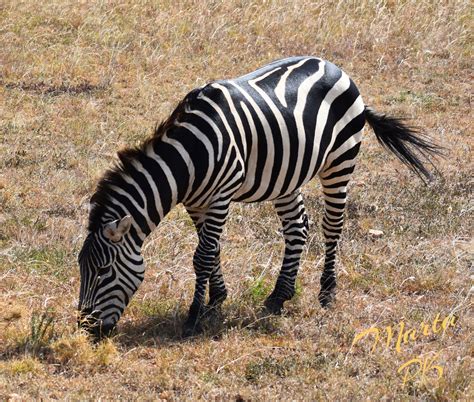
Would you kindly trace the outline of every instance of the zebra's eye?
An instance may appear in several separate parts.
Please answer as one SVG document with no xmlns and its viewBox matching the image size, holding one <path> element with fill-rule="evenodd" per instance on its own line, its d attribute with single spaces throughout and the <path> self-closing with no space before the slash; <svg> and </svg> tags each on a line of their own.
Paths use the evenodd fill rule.
<svg viewBox="0 0 474 402">
<path fill-rule="evenodd" d="M 99 267 L 98 270 L 98 275 L 100 276 L 105 274 L 110 271 L 111 264 L 107 265 L 103 267 Z"/>
</svg>

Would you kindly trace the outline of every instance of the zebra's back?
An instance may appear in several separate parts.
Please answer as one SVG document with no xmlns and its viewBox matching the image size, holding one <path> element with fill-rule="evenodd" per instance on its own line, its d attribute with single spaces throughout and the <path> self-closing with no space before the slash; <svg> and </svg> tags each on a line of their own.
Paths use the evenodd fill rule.
<svg viewBox="0 0 474 402">
<path fill-rule="evenodd" d="M 201 89 L 189 104 L 188 111 L 194 112 L 195 126 L 201 126 L 217 151 L 214 162 L 226 164 L 223 159 L 234 145 L 240 163 L 239 170 L 242 176 L 241 185 L 232 197 L 236 201 L 250 202 L 275 199 L 292 192 L 307 182 L 324 168 L 328 154 L 343 144 L 352 135 L 360 131 L 365 123 L 363 114 L 364 104 L 355 85 L 346 74 L 333 64 L 314 57 L 295 57 L 274 62 L 249 74 L 233 79 L 214 82 Z M 352 148 L 361 138 L 357 138 L 345 147 Z"/>
</svg>

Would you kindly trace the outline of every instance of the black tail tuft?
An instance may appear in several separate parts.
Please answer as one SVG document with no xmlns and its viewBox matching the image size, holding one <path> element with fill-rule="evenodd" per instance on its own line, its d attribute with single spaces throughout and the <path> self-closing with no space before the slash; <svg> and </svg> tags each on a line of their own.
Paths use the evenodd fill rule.
<svg viewBox="0 0 474 402">
<path fill-rule="evenodd" d="M 432 157 L 442 155 L 442 148 L 434 143 L 425 136 L 416 128 L 406 125 L 403 119 L 380 114 L 368 107 L 365 107 L 365 116 L 366 120 L 372 128 L 379 142 L 382 146 L 395 154 L 401 161 L 422 178 L 431 179 L 431 175 L 424 165 L 422 159 L 426 160 L 433 165 L 430 159 Z"/>
</svg>

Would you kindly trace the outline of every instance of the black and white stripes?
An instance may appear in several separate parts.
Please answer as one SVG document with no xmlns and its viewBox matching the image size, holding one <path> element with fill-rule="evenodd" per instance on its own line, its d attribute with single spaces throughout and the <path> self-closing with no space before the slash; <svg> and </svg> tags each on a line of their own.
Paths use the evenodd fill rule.
<svg viewBox="0 0 474 402">
<path fill-rule="evenodd" d="M 377 114 L 366 108 L 357 89 L 351 79 L 335 65 L 314 57 L 295 57 L 274 62 L 250 74 L 234 79 L 215 82 L 190 92 L 166 121 L 157 127 L 154 135 L 137 148 L 120 152 L 118 164 L 104 175 L 91 201 L 89 235 L 79 258 L 81 273 L 80 311 L 87 320 L 99 323 L 93 330 L 106 332 L 114 326 L 143 278 L 143 263 L 139 252 L 146 237 L 175 205 L 182 203 L 194 221 L 199 239 L 194 259 L 197 286 L 183 333 L 187 336 L 199 329 L 199 317 L 206 311 L 205 294 L 209 283 L 209 306 L 218 307 L 227 296 L 220 263 L 220 239 L 231 201 L 253 202 L 271 200 L 282 223 L 285 242 L 284 260 L 275 288 L 266 301 L 267 309 L 277 314 L 294 293 L 300 258 L 307 237 L 308 225 L 300 187 L 317 175 L 322 183 L 325 208 L 322 225 L 326 243 L 326 258 L 321 280 L 320 302 L 325 307 L 333 300 L 336 283 L 335 264 L 337 245 L 341 233 L 348 185 L 359 149 L 363 127 L 367 119 L 375 131 L 379 140 L 418 173 L 428 174 L 410 146 L 417 148 L 425 155 L 438 152 L 436 147 L 416 134 L 399 120 Z"/>
</svg>

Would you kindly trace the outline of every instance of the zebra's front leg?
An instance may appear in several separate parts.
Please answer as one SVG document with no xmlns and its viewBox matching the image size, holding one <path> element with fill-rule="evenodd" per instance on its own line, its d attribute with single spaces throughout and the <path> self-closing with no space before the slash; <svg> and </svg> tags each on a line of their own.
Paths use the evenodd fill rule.
<svg viewBox="0 0 474 402">
<path fill-rule="evenodd" d="M 219 309 L 220 305 L 224 302 L 227 297 L 227 292 L 221 268 L 220 259 L 220 246 L 218 246 L 214 263 L 214 267 L 209 278 L 209 301 L 206 307 L 206 311 Z M 196 228 L 199 238 L 203 236 L 201 232 L 206 216 L 201 209 L 195 210 L 191 208 L 187 208 L 187 211 L 192 219 Z"/>
<path fill-rule="evenodd" d="M 208 309 L 205 305 L 206 287 L 208 282 L 212 281 L 210 298 L 210 302 L 217 304 L 221 301 L 226 293 L 220 268 L 220 248 L 219 241 L 228 212 L 228 202 L 225 206 L 221 203 L 210 208 L 196 220 L 196 214 L 190 213 L 194 220 L 198 231 L 199 243 L 194 254 L 193 263 L 196 276 L 195 290 L 193 299 L 188 316 L 183 328 L 183 336 L 186 337 L 201 332 L 200 319 Z M 223 287 L 225 293 L 221 292 Z"/>
<path fill-rule="evenodd" d="M 283 233 L 285 241 L 285 246 L 284 257 L 280 273 L 273 291 L 265 302 L 265 306 L 270 313 L 274 314 L 280 314 L 283 307 L 284 302 L 291 299 L 295 293 L 295 283 L 300 263 L 301 256 L 306 240 L 308 233 L 308 219 L 305 210 L 302 197 L 299 191 L 296 192 L 274 201 L 275 208 L 283 226 Z"/>
<path fill-rule="evenodd" d="M 189 310 L 188 317 L 183 328 L 183 336 L 188 337 L 200 332 L 202 330 L 199 322 L 202 316 L 206 312 L 205 303 L 206 287 L 214 268 L 214 264 L 219 247 L 211 243 L 206 244 L 206 242 L 200 240 L 194 255 L 193 262 L 196 278 L 193 300 Z"/>
</svg>

